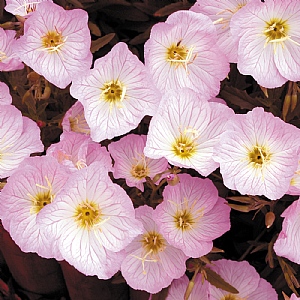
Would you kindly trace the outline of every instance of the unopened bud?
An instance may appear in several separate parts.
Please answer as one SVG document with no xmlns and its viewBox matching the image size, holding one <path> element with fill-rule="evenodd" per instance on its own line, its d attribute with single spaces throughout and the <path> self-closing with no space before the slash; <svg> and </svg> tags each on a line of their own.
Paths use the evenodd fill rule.
<svg viewBox="0 0 300 300">
<path fill-rule="evenodd" d="M 267 228 L 270 228 L 273 224 L 275 220 L 275 215 L 274 213 L 270 211 L 271 212 L 266 213 L 265 218 L 265 224 Z"/>
<path fill-rule="evenodd" d="M 47 124 L 43 121 L 41 120 L 37 120 L 39 121 L 36 121 L 37 125 L 41 128 L 45 127 L 46 125 Z"/>
<path fill-rule="evenodd" d="M 167 174 L 166 180 L 167 178 L 167 183 L 172 186 L 174 186 L 178 184 L 180 180 L 179 179 L 178 175 L 176 174 L 169 174 L 168 176 Z"/>
</svg>

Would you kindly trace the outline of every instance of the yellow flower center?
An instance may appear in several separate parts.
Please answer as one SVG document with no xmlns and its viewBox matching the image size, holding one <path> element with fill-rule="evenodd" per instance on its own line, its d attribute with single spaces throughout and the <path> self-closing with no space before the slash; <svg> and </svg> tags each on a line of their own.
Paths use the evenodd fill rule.
<svg viewBox="0 0 300 300">
<path fill-rule="evenodd" d="M 188 73 L 187 67 L 190 64 L 194 61 L 197 56 L 197 53 L 194 53 L 195 46 L 194 48 L 193 46 L 189 48 L 181 44 L 181 40 L 176 44 L 172 44 L 168 49 L 167 47 L 166 56 L 166 60 L 171 63 L 171 65 L 177 68 L 180 66 L 184 67 L 187 73 Z"/>
<path fill-rule="evenodd" d="M 189 209 L 185 209 L 181 210 L 178 210 L 174 216 L 173 215 L 175 226 L 178 228 L 176 229 L 181 229 L 182 231 L 192 229 L 195 222 L 195 221 L 191 212 Z"/>
<path fill-rule="evenodd" d="M 159 258 L 157 256 L 158 253 L 164 251 L 164 250 L 166 246 L 166 242 L 162 235 L 155 231 L 149 231 L 142 235 L 142 239 L 139 241 L 142 243 L 143 251 L 143 256 L 141 257 L 133 255 L 135 258 L 141 261 L 143 270 L 143 274 L 146 275 L 145 265 L 145 261 L 146 262 L 156 263 L 159 262 Z"/>
<path fill-rule="evenodd" d="M 43 49 L 45 49 L 49 52 L 56 52 L 56 53 L 60 51 L 66 40 L 58 30 L 54 30 L 56 31 L 49 31 L 40 39 L 42 39 L 42 43 Z"/>
<path fill-rule="evenodd" d="M 99 207 L 95 202 L 87 200 L 77 205 L 77 206 L 75 210 L 74 217 L 79 227 L 89 230 L 93 228 L 96 225 L 98 225 L 109 219 L 103 219 L 103 215 Z"/>
<path fill-rule="evenodd" d="M 139 180 L 143 179 L 144 178 L 149 175 L 149 168 L 148 168 L 146 159 L 144 155 L 145 154 L 139 154 L 140 156 L 140 160 L 136 159 L 137 162 L 132 167 L 130 172 L 133 177 Z"/>
<path fill-rule="evenodd" d="M 112 81 L 105 83 L 103 87 L 100 89 L 102 90 L 101 95 L 101 99 L 112 104 L 119 104 L 124 100 L 126 93 L 126 87 L 118 80 L 112 80 Z"/>
<path fill-rule="evenodd" d="M 256 146 L 258 145 L 254 146 L 248 154 L 248 159 L 249 161 L 254 167 L 259 168 L 266 164 L 270 159 L 271 158 L 271 154 L 269 150 L 264 146 Z"/>
<path fill-rule="evenodd" d="M 51 191 L 46 191 L 44 192 L 40 192 L 35 195 L 32 200 L 33 200 L 33 206 L 31 210 L 31 213 L 35 213 L 35 214 L 39 213 L 40 210 L 48 204 L 52 202 L 53 196 L 50 192 Z"/>
<path fill-rule="evenodd" d="M 45 179 L 47 183 L 47 186 L 44 186 L 36 183 L 36 186 L 42 189 L 43 190 L 39 192 L 35 195 L 34 196 L 29 193 L 27 194 L 30 198 L 32 202 L 32 206 L 30 210 L 30 213 L 33 214 L 38 214 L 40 210 L 48 204 L 52 202 L 55 197 L 55 195 L 52 191 L 52 185 L 48 178 L 45 175 Z"/>
<path fill-rule="evenodd" d="M 152 254 L 156 254 L 159 252 L 164 250 L 165 248 L 165 240 L 162 236 L 162 235 L 157 232 L 153 231 L 152 231 L 145 233 L 142 237 L 142 244 L 145 251 L 147 253 L 151 252 Z"/>
<path fill-rule="evenodd" d="M 197 132 L 197 130 L 186 128 L 182 133 L 181 131 L 179 137 L 175 139 L 175 141 L 172 146 L 172 150 L 176 156 L 177 156 L 182 159 L 189 158 L 193 156 L 196 152 L 197 143 L 196 141 L 199 136 Z"/>
<path fill-rule="evenodd" d="M 272 42 L 270 43 L 282 42 L 289 38 L 288 33 L 289 26 L 288 26 L 287 22 L 277 18 L 273 18 L 268 22 L 266 22 L 265 31 L 264 29 L 264 34 L 266 37 L 266 43 Z"/>
</svg>

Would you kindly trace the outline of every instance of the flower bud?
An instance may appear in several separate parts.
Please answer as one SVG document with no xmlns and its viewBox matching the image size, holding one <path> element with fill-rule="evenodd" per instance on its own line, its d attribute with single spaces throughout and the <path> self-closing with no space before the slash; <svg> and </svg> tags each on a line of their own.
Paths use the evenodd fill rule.
<svg viewBox="0 0 300 300">
<path fill-rule="evenodd" d="M 167 174 L 166 180 L 167 178 L 167 183 L 172 186 L 174 186 L 178 184 L 180 180 L 179 179 L 178 175 L 176 174 L 169 174 L 168 176 Z"/>
<path fill-rule="evenodd" d="M 267 228 L 270 228 L 273 224 L 275 220 L 275 215 L 274 213 L 270 211 L 271 212 L 268 212 L 265 216 L 265 224 Z"/>
</svg>

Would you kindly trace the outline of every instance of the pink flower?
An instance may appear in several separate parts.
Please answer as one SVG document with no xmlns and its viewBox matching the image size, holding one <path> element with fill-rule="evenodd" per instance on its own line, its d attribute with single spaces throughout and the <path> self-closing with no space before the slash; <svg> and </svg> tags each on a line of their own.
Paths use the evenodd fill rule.
<svg viewBox="0 0 300 300">
<path fill-rule="evenodd" d="M 300 206 L 300 199 L 292 203 L 281 215 L 284 219 L 282 226 L 282 230 L 279 235 L 274 245 L 274 250 L 277 255 L 285 257 L 294 262 L 300 264 L 300 247 L 299 243 L 300 235 L 300 224 L 299 220 Z"/>
<path fill-rule="evenodd" d="M 18 49 L 21 59 L 36 72 L 44 77 L 59 88 L 64 88 L 81 74 L 90 68 L 92 60 L 92 55 L 90 51 L 90 33 L 87 25 L 88 15 L 84 10 L 77 9 L 65 11 L 62 7 L 50 2 L 41 2 L 34 13 L 26 21 L 24 25 L 24 35 L 18 41 Z"/>
<path fill-rule="evenodd" d="M 212 240 L 220 236 L 230 229 L 230 218 L 229 220 L 230 207 L 225 204 L 225 200 L 218 197 L 218 191 L 210 180 L 193 177 L 187 174 L 178 174 L 180 182 L 174 186 L 166 186 L 163 192 L 163 202 L 157 206 L 153 214 L 155 220 L 162 234 L 171 245 L 182 250 L 188 256 L 196 258 L 209 253 L 213 246 Z"/>
<path fill-rule="evenodd" d="M 16 49 L 16 43 L 15 36 L 16 32 L 12 30 L 4 30 L 4 29 L 0 27 L 0 71 L 10 71 L 19 70 L 24 68 L 24 66 L 19 57 L 19 53 Z"/>
<path fill-rule="evenodd" d="M 119 270 L 123 256 L 119 251 L 123 250 L 136 236 L 142 232 L 142 226 L 141 222 L 135 219 L 134 209 L 131 200 L 123 189 L 117 185 L 112 183 L 106 172 L 102 172 L 102 163 L 95 162 L 89 166 L 77 171 L 71 175 L 63 190 L 58 194 L 55 200 L 52 204 L 45 207 L 38 217 L 38 221 L 41 227 L 45 229 L 49 234 L 58 240 L 58 245 L 63 258 L 81 272 L 87 275 L 96 275 L 101 279 L 107 279 L 111 277 Z"/>
<path fill-rule="evenodd" d="M 166 299 L 167 300 L 183 300 L 186 291 L 189 283 L 189 278 L 185 275 L 184 274 L 181 278 L 173 280 L 173 281 L 168 291 L 168 295 Z M 193 288 L 188 300 L 207 300 L 209 299 L 208 290 L 208 281 L 204 280 L 204 283 L 201 274 L 197 274 L 196 278 L 195 279 Z"/>
<path fill-rule="evenodd" d="M 36 10 L 36 9 L 39 4 L 40 3 L 45 1 L 52 2 L 54 2 L 51 0 L 6 0 L 6 5 L 4 8 L 6 11 L 14 15 L 26 17 L 27 16 Z"/>
<path fill-rule="evenodd" d="M 1 82 L 0 83 L 0 105 L 8 105 L 12 103 L 12 98 L 10 94 L 9 88 L 8 87 L 5 83 Z"/>
<path fill-rule="evenodd" d="M 300 299 L 300 298 L 299 298 L 294 294 L 292 294 L 290 298 L 290 300 L 295 300 Z"/>
<path fill-rule="evenodd" d="M 184 274 L 186 269 L 185 262 L 187 258 L 182 251 L 171 246 L 168 243 L 157 227 L 152 215 L 153 209 L 147 206 L 142 206 L 136 209 L 136 218 L 143 223 L 143 231 L 141 235 L 137 236 L 134 240 L 125 250 L 127 255 L 123 261 L 121 267 L 122 274 L 128 285 L 134 289 L 140 290 L 144 290 L 150 293 L 157 293 L 163 288 L 169 286 L 172 280 L 180 277 Z"/>
<path fill-rule="evenodd" d="M 146 146 L 144 152 L 146 156 L 155 159 L 164 157 L 172 164 L 181 167 L 193 168 L 199 172 L 202 176 L 207 176 L 220 165 L 213 160 L 213 148 L 219 141 L 221 133 L 225 130 L 225 126 L 228 119 L 234 115 L 233 111 L 225 105 L 219 103 L 209 102 L 199 94 L 188 88 L 184 88 L 164 95 L 160 105 L 150 123 Z"/>
<path fill-rule="evenodd" d="M 241 194 L 258 195 L 263 195 L 272 200 L 281 198 L 288 190 L 292 178 L 297 168 L 298 164 L 299 129 L 264 111 L 263 108 L 258 107 L 244 115 L 235 115 L 228 123 L 228 129 L 222 134 L 219 145 L 215 149 L 215 155 L 213 158 L 220 163 L 220 170 L 223 176 L 224 183 L 228 188 L 239 191 Z"/>
<path fill-rule="evenodd" d="M 85 117 L 91 130 L 91 136 L 93 140 L 97 142 L 124 134 L 136 127 L 145 115 L 153 115 L 160 100 L 160 95 L 158 91 L 152 87 L 149 77 L 144 66 L 135 55 L 131 53 L 125 43 L 117 43 L 106 56 L 96 60 L 93 69 L 83 77 L 73 82 L 70 91 L 72 96 L 78 99 L 84 105 Z"/>
<path fill-rule="evenodd" d="M 135 186 L 142 191 L 144 191 L 143 181 L 144 183 L 146 181 L 145 177 L 147 176 L 153 178 L 155 175 L 164 171 L 167 169 L 168 163 L 166 159 L 162 158 L 157 160 L 146 157 L 143 152 L 146 142 L 146 135 L 141 135 L 129 134 L 116 142 L 112 142 L 108 147 L 109 151 L 115 162 L 114 165 L 113 174 L 115 178 L 125 178 L 128 186 Z"/>
<path fill-rule="evenodd" d="M 179 11 L 170 15 L 165 23 L 159 23 L 154 25 L 151 31 L 150 38 L 145 44 L 145 64 L 148 68 L 157 87 L 164 92 L 185 87 L 188 87 L 196 91 L 209 97 L 215 96 L 219 92 L 220 86 L 220 81 L 224 79 L 229 71 L 229 65 L 225 55 L 221 52 L 216 43 L 216 32 L 213 23 L 207 16 L 189 11 Z"/>
<path fill-rule="evenodd" d="M 70 132 L 71 131 L 85 134 L 89 135 L 90 133 L 90 129 L 85 119 L 83 106 L 78 100 L 66 113 L 63 119 L 62 124 L 63 129 L 64 133 L 66 131 Z"/>
<path fill-rule="evenodd" d="M 214 22 L 218 34 L 217 41 L 218 46 L 224 53 L 227 57 L 229 62 L 233 63 L 237 63 L 237 57 L 238 43 L 233 37 L 230 31 L 230 24 L 231 18 L 235 13 L 249 2 L 249 0 L 197 0 L 197 2 L 192 6 L 190 10 L 199 13 L 206 15 Z"/>
<path fill-rule="evenodd" d="M 209 284 L 209 292 L 211 300 L 230 299 L 255 299 L 274 300 L 278 299 L 278 295 L 272 287 L 266 280 L 261 278 L 254 268 L 246 261 L 239 262 L 222 259 L 223 260 L 214 261 L 211 269 L 221 276 L 228 283 L 240 292 L 237 294 L 232 294 L 226 291 Z"/>
<path fill-rule="evenodd" d="M 242 8 L 232 17 L 231 24 L 231 30 L 232 34 L 238 41 L 238 60 L 237 65 L 240 72 L 246 75 L 252 75 L 259 84 L 267 88 L 273 88 L 281 86 L 287 81 L 296 81 L 300 80 L 300 36 L 299 29 L 300 3 L 296 0 L 288 0 L 284 1 L 278 0 L 269 0 L 262 3 L 259 1 L 253 1 Z"/>
<path fill-rule="evenodd" d="M 71 172 L 85 167 L 96 161 L 101 162 L 103 166 L 103 169 L 107 169 L 107 172 L 112 171 L 112 164 L 110 156 L 106 148 L 95 142 L 93 142 L 89 136 L 80 134 L 75 132 L 66 132 L 61 135 L 61 141 L 55 144 L 52 144 L 47 150 L 47 155 L 55 157 L 59 163 L 68 166 Z"/>
<path fill-rule="evenodd" d="M 46 206 L 52 202 L 67 180 L 68 176 L 67 169 L 57 163 L 54 158 L 42 156 L 43 157 L 31 157 L 26 159 L 14 173 L 8 178 L 7 183 L 2 190 L 0 194 L 0 217 L 5 228 L 10 234 L 13 239 L 23 252 L 37 252 L 41 257 L 61 259 L 58 249 L 56 241 L 49 239 L 48 235 L 41 231 L 36 221 L 37 217 Z"/>
<path fill-rule="evenodd" d="M 11 105 L 0 105 L 0 159 L 0 178 L 4 178 L 10 176 L 24 159 L 34 152 L 43 152 L 44 147 L 40 139 L 40 130 L 35 122 L 26 117 L 22 117 L 21 112 L 15 107 Z"/>
</svg>

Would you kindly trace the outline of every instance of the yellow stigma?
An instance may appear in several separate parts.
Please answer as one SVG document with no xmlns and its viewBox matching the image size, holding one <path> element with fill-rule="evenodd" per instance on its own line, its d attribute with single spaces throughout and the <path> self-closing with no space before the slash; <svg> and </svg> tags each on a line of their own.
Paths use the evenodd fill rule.
<svg viewBox="0 0 300 300">
<path fill-rule="evenodd" d="M 66 40 L 58 30 L 54 30 L 56 31 L 49 31 L 40 39 L 42 39 L 42 43 L 43 49 L 47 50 L 49 53 L 54 52 L 56 53 L 60 51 Z"/>
<path fill-rule="evenodd" d="M 31 214 L 35 214 L 39 213 L 40 210 L 48 204 L 52 202 L 55 196 L 55 195 L 52 190 L 52 185 L 47 177 L 45 177 L 46 183 L 47 181 L 47 186 L 44 186 L 36 183 L 36 186 L 42 189 L 43 190 L 34 195 L 32 195 L 29 193 L 27 194 L 29 197 L 32 203 L 32 208 L 31 206 L 30 212 Z"/>
<path fill-rule="evenodd" d="M 98 225 L 109 219 L 104 219 L 100 209 L 98 205 L 94 202 L 93 201 L 85 200 L 85 201 L 77 205 L 74 215 L 75 221 L 77 222 L 78 226 L 82 228 L 87 230 L 91 229 L 96 225 Z"/>
<path fill-rule="evenodd" d="M 185 196 L 182 203 L 176 203 L 171 200 L 167 201 L 176 206 L 176 211 L 174 215 L 173 216 L 173 220 L 176 228 L 179 230 L 183 231 L 193 229 L 194 225 L 203 217 L 204 206 L 199 209 L 195 210 L 195 205 L 197 204 L 197 200 L 194 200 L 194 201 L 190 203 L 188 199 Z"/>
<path fill-rule="evenodd" d="M 248 3 L 247 2 L 246 0 L 241 0 L 243 1 L 239 1 L 239 2 L 235 8 L 227 8 L 217 13 L 216 16 L 222 16 L 213 22 L 215 24 L 222 24 L 222 29 L 225 29 L 229 27 L 229 24 L 233 15 L 238 11 L 244 6 Z"/>
<path fill-rule="evenodd" d="M 182 159 L 189 158 L 193 156 L 196 152 L 197 143 L 196 141 L 199 136 L 197 130 L 186 128 L 182 133 L 180 130 L 180 135 L 175 140 L 172 146 L 172 150 L 176 156 L 181 158 Z"/>
<path fill-rule="evenodd" d="M 269 43 L 277 43 L 277 42 L 281 43 L 286 40 L 290 38 L 288 34 L 289 27 L 286 20 L 284 21 L 280 19 L 276 18 L 272 18 L 269 22 L 266 22 L 265 31 L 264 29 L 264 34 L 266 37 L 266 44 Z"/>
<path fill-rule="evenodd" d="M 261 146 L 255 145 L 248 153 L 248 160 L 250 164 L 256 168 L 260 168 L 270 161 L 271 155 L 270 151 L 265 146 Z"/>
<path fill-rule="evenodd" d="M 192 229 L 195 222 L 191 212 L 189 209 L 185 209 L 181 210 L 178 210 L 173 218 L 174 218 L 174 221 L 176 228 L 182 230 L 182 231 Z"/>
<path fill-rule="evenodd" d="M 118 108 L 122 108 L 122 102 L 124 101 L 126 94 L 126 86 L 123 84 L 118 80 L 113 80 L 104 84 L 104 85 L 101 89 L 102 91 L 100 97 L 100 99 L 106 101 L 104 102 L 108 102 L 110 106 L 110 110 L 114 107 L 112 106 L 117 106 Z"/>
<path fill-rule="evenodd" d="M 141 261 L 142 264 L 143 274 L 146 275 L 145 264 L 145 262 L 155 263 L 159 262 L 159 257 L 156 255 L 160 252 L 164 251 L 164 250 L 166 246 L 166 242 L 162 235 L 155 231 L 149 231 L 142 235 L 142 239 L 140 241 L 142 245 L 143 248 L 142 257 L 137 256 L 133 255 L 132 256 Z"/>
<path fill-rule="evenodd" d="M 172 44 L 168 49 L 167 47 L 166 56 L 166 60 L 171 63 L 170 64 L 176 68 L 180 67 L 181 66 L 185 68 L 187 74 L 188 74 L 188 70 L 187 68 L 189 64 L 193 63 L 193 62 L 197 56 L 197 53 L 194 53 L 195 47 L 192 46 L 189 48 L 181 44 L 181 40 L 176 44 Z"/>
<path fill-rule="evenodd" d="M 165 240 L 162 236 L 162 235 L 157 232 L 153 231 L 150 231 L 150 232 L 145 233 L 142 238 L 142 244 L 143 248 L 147 254 L 148 253 L 151 252 L 152 254 L 156 254 L 161 251 L 165 249 Z"/>
<path fill-rule="evenodd" d="M 147 176 L 149 176 L 149 169 L 147 165 L 147 161 L 144 155 L 145 154 L 138 154 L 140 155 L 140 159 L 139 160 L 135 158 L 136 162 L 132 167 L 130 171 L 131 175 L 135 178 L 139 180 L 140 180 L 146 177 Z"/>
</svg>

